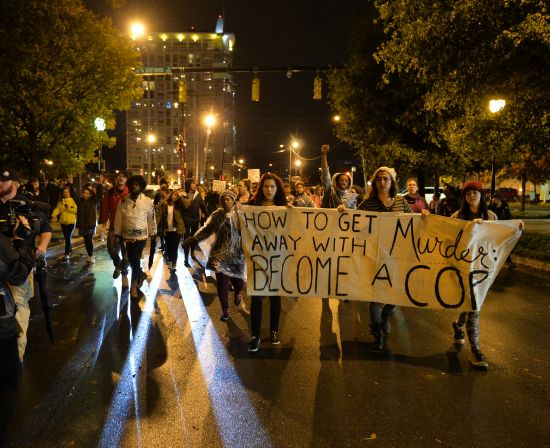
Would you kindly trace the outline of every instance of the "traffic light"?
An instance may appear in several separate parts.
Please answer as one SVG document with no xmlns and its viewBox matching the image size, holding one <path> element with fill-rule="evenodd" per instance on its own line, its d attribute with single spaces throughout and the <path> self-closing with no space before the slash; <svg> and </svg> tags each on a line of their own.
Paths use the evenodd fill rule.
<svg viewBox="0 0 550 448">
<path fill-rule="evenodd" d="M 187 94 L 186 81 L 185 79 L 181 79 L 179 82 L 179 102 L 183 104 L 185 104 L 187 101 Z"/>
<path fill-rule="evenodd" d="M 321 77 L 318 75 L 314 78 L 313 95 L 313 99 L 317 100 L 321 100 L 322 98 L 322 81 Z"/>
<path fill-rule="evenodd" d="M 256 101 L 256 102 L 260 101 L 260 79 L 256 76 L 255 76 L 252 81 L 252 88 L 251 97 L 252 101 Z"/>
</svg>

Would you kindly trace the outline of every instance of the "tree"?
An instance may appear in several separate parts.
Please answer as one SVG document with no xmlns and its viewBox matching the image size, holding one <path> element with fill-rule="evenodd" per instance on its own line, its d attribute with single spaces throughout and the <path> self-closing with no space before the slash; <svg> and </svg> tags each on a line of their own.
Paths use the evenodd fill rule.
<svg viewBox="0 0 550 448">
<path fill-rule="evenodd" d="M 550 19 L 547 2 L 535 0 L 514 1 L 474 0 L 420 0 L 413 2 L 396 0 L 376 3 L 388 37 L 379 47 L 375 56 L 384 63 L 386 79 L 397 74 L 425 87 L 422 110 L 442 116 L 440 134 L 452 151 L 467 167 L 482 163 L 489 165 L 495 161 L 503 164 L 522 159 L 536 159 L 548 150 L 550 138 L 549 116 L 550 92 Z M 497 97 L 506 99 L 506 107 L 496 115 L 491 115 L 487 108 L 489 99 Z"/>
<path fill-rule="evenodd" d="M 0 4 L 0 59 L 3 69 L 0 73 L 1 92 L 0 97 L 0 136 L 1 158 L 17 164 L 23 172 L 39 174 L 45 159 L 52 160 L 56 168 L 71 173 L 79 172 L 87 162 L 94 159 L 94 152 L 101 144 L 114 145 L 114 140 L 96 129 L 94 122 L 97 117 L 105 118 L 108 130 L 114 127 L 114 110 L 123 110 L 129 108 L 131 101 L 141 96 L 141 80 L 134 72 L 139 56 L 129 40 L 113 27 L 109 19 L 100 19 L 85 9 L 80 0 L 3 0 Z"/>
</svg>

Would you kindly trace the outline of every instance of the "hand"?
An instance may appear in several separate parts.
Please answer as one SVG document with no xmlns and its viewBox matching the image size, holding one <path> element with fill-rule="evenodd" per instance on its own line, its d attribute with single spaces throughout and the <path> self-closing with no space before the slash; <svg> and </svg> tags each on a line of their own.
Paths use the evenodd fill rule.
<svg viewBox="0 0 550 448">
<path fill-rule="evenodd" d="M 479 224 L 483 223 L 483 219 L 479 218 L 477 218 L 473 220 L 474 223 Z"/>
<path fill-rule="evenodd" d="M 525 229 L 525 225 L 523 221 L 521 219 L 519 222 L 519 228 L 520 230 L 524 230 Z"/>
<path fill-rule="evenodd" d="M 328 153 L 330 150 L 330 146 L 328 145 L 322 145 L 321 149 L 321 153 L 324 154 Z"/>
<path fill-rule="evenodd" d="M 343 213 L 345 210 L 345 205 L 343 204 L 339 204 L 337 208 L 337 210 L 341 213 Z"/>
<path fill-rule="evenodd" d="M 288 202 L 287 202 L 286 206 L 288 207 L 286 208 L 294 208 L 294 205 L 292 203 Z"/>
<path fill-rule="evenodd" d="M 37 259 L 41 258 L 45 258 L 46 256 L 46 251 L 43 249 L 39 247 L 37 247 L 35 253 L 35 258 Z"/>
<path fill-rule="evenodd" d="M 429 210 L 425 209 L 421 210 L 421 215 L 423 216 L 427 216 L 431 214 Z"/>
</svg>

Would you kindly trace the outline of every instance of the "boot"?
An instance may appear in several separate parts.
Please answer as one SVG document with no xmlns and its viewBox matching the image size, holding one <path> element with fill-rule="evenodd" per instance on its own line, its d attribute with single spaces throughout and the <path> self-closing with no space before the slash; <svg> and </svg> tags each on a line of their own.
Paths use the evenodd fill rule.
<svg viewBox="0 0 550 448">
<path fill-rule="evenodd" d="M 386 348 L 386 340 L 387 336 L 384 333 L 382 329 L 382 323 L 370 323 L 370 329 L 371 333 L 374 337 L 374 346 L 375 350 L 382 350 Z"/>
</svg>

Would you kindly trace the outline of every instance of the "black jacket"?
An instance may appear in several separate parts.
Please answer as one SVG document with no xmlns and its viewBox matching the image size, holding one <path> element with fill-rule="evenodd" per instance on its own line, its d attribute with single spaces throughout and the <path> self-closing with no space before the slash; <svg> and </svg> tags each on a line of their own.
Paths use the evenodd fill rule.
<svg viewBox="0 0 550 448">
<path fill-rule="evenodd" d="M 201 209 L 206 218 L 209 216 L 209 213 L 205 203 L 200 194 L 201 193 L 195 192 L 193 198 L 192 198 L 190 207 L 185 211 L 181 214 L 186 225 L 199 222 L 200 220 L 200 214 L 199 212 Z"/>
</svg>

